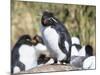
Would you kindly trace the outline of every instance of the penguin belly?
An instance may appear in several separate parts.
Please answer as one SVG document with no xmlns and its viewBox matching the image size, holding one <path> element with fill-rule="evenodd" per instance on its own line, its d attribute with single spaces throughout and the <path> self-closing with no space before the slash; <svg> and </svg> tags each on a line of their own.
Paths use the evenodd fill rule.
<svg viewBox="0 0 100 75">
<path fill-rule="evenodd" d="M 95 61 L 95 59 L 96 61 L 95 56 L 91 56 L 87 58 L 86 58 L 83 63 L 83 69 L 95 69 L 96 68 L 95 65 L 96 67 Z"/>
<path fill-rule="evenodd" d="M 65 57 L 66 59 L 66 56 L 61 50 L 58 45 L 59 40 L 59 36 L 55 29 L 51 28 L 52 27 L 47 27 L 47 29 L 46 27 L 42 33 L 44 42 L 49 50 L 51 55 L 51 56 L 55 58 L 56 57 L 58 61 L 60 61 L 64 59 Z"/>
<path fill-rule="evenodd" d="M 46 46 L 40 43 L 38 43 L 35 47 L 35 49 L 39 51 L 40 52 L 47 51 L 47 50 Z"/>
<path fill-rule="evenodd" d="M 76 47 L 74 46 L 72 46 L 71 49 L 71 57 L 74 56 L 78 56 L 79 54 L 79 53 Z"/>
<path fill-rule="evenodd" d="M 34 48 L 34 46 L 22 45 L 19 50 L 20 58 L 19 59 L 25 66 L 25 70 L 27 70 L 37 66 L 37 61 L 36 52 Z"/>
</svg>

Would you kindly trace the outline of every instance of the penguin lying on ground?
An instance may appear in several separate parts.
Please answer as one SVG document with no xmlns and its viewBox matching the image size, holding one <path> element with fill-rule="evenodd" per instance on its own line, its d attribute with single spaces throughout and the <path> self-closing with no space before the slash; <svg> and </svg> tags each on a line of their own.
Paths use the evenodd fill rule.
<svg viewBox="0 0 100 75">
<path fill-rule="evenodd" d="M 28 35 L 24 35 L 22 36 L 21 36 L 13 48 L 11 52 L 11 73 L 14 73 L 30 69 L 34 67 L 36 67 L 40 65 L 40 64 L 44 64 L 51 58 L 46 55 L 48 55 L 47 52 L 48 54 L 46 46 L 43 45 L 42 38 L 40 36 L 36 35 L 33 37 L 33 39 L 31 39 L 31 37 Z M 40 60 L 42 56 L 43 59 L 43 54 L 45 57 L 45 59 Z"/>
<path fill-rule="evenodd" d="M 84 60 L 86 60 L 89 57 L 93 55 L 93 49 L 92 49 L 92 46 L 88 45 L 81 47 L 81 49 L 76 48 L 76 49 L 73 48 L 72 51 L 74 50 L 76 50 L 76 52 L 74 51 L 75 53 L 74 54 L 72 54 L 72 56 L 71 56 L 71 61 L 70 64 L 77 67 L 79 67 L 82 68 L 84 64 L 83 64 Z M 72 45 L 73 46 L 73 45 Z M 72 52 L 71 53 L 72 53 Z M 75 54 L 76 53 L 76 54 Z M 89 64 L 88 65 L 89 65 Z"/>
<path fill-rule="evenodd" d="M 56 61 L 53 63 L 57 63 L 57 61 L 60 61 L 61 63 L 66 62 L 64 63 L 69 63 L 70 62 L 71 46 L 72 42 L 71 44 L 71 38 L 69 33 L 65 26 L 56 18 L 55 17 L 53 14 L 53 13 L 46 11 L 42 13 L 44 14 L 43 15 L 41 20 L 42 26 L 41 27 L 42 37 L 45 44 L 49 50 L 51 55 L 51 57 Z"/>
<path fill-rule="evenodd" d="M 96 59 L 94 55 L 93 57 L 93 48 L 92 47 L 88 45 L 88 46 L 85 48 L 89 50 L 85 51 L 88 53 L 87 56 L 87 57 L 83 62 L 82 68 L 85 69 L 95 69 L 96 68 L 95 65 L 96 67 L 95 61 L 96 63 Z"/>
</svg>

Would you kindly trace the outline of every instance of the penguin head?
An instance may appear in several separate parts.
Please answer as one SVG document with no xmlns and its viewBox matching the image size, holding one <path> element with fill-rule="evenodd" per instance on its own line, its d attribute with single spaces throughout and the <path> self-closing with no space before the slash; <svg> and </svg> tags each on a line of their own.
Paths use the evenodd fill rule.
<svg viewBox="0 0 100 75">
<path fill-rule="evenodd" d="M 85 46 L 86 55 L 89 56 L 93 56 L 93 50 L 92 46 L 88 45 Z"/>
<path fill-rule="evenodd" d="M 23 35 L 19 38 L 18 43 L 22 44 L 23 43 L 27 41 L 30 41 L 31 43 L 31 38 L 28 34 L 24 34 L 26 35 Z"/>
<path fill-rule="evenodd" d="M 37 45 L 39 43 L 43 43 L 43 42 L 42 38 L 38 35 L 35 35 L 32 40 L 33 45 Z"/>
<path fill-rule="evenodd" d="M 53 23 L 57 21 L 54 19 L 54 17 L 53 13 L 48 11 L 44 11 L 42 17 L 41 22 L 43 26 L 47 26 L 54 25 Z"/>
</svg>

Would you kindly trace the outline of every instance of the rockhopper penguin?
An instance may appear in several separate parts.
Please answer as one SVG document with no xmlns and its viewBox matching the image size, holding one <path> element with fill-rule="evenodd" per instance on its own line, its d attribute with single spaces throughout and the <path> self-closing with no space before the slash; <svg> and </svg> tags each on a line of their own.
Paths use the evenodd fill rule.
<svg viewBox="0 0 100 75">
<path fill-rule="evenodd" d="M 76 49 L 73 48 L 74 54 L 74 56 L 72 52 L 70 53 L 72 54 L 70 63 L 71 65 L 85 69 L 87 68 L 88 69 L 90 69 L 92 65 L 94 68 L 95 64 L 94 65 L 95 61 L 95 60 L 93 56 L 93 50 L 92 46 L 88 45 L 84 45 L 86 46 L 82 46 L 81 49 L 76 48 Z M 77 52 L 74 51 L 75 50 L 77 50 Z M 85 66 L 85 68 L 83 67 Z M 89 67 L 90 68 L 88 68 L 88 67 Z"/>
<path fill-rule="evenodd" d="M 42 25 L 41 27 L 42 37 L 45 44 L 50 52 L 51 55 L 55 61 L 54 63 L 57 63 L 59 60 L 61 63 L 66 62 L 64 63 L 69 63 L 70 61 L 71 50 L 71 46 L 72 44 L 70 35 L 68 31 L 64 25 L 54 16 L 52 12 L 44 11 L 42 17 L 41 21 Z"/>
<path fill-rule="evenodd" d="M 13 48 L 11 52 L 11 72 L 12 74 L 18 72 L 30 69 L 31 68 L 37 66 L 37 62 L 36 59 L 37 61 L 36 56 L 36 52 L 33 46 L 33 43 L 31 41 L 31 37 L 28 35 L 22 35 L 17 42 Z"/>
</svg>

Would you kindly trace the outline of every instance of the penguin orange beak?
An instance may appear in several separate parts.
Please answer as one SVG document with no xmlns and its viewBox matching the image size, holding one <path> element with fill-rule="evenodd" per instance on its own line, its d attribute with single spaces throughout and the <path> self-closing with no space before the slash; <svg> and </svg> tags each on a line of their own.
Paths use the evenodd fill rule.
<svg viewBox="0 0 100 75">
<path fill-rule="evenodd" d="M 35 44 L 37 43 L 36 40 L 32 40 L 32 43 Z"/>
</svg>

